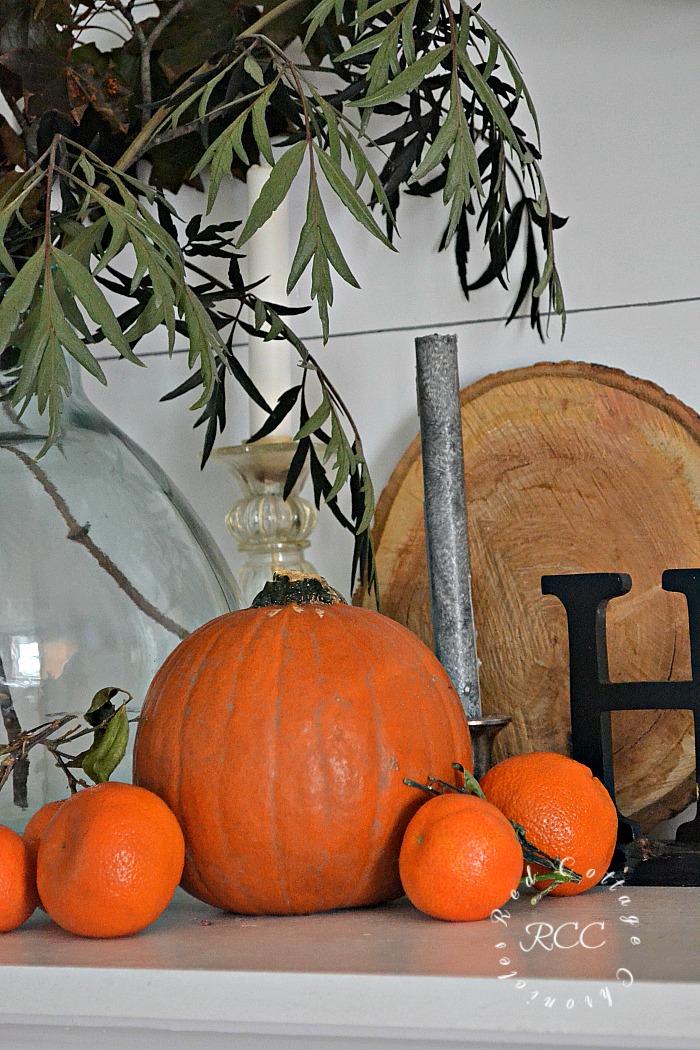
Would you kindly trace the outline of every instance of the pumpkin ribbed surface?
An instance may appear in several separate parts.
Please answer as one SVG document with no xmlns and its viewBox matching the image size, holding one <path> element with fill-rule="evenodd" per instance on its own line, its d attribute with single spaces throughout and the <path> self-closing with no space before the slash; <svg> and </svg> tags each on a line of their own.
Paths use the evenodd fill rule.
<svg viewBox="0 0 700 1050">
<path fill-rule="evenodd" d="M 134 748 L 134 782 L 159 794 L 177 816 L 186 838 L 186 860 L 182 886 L 191 894 L 219 908 L 250 914 L 297 914 L 376 903 L 402 895 L 397 861 L 405 826 L 427 795 L 402 783 L 405 776 L 423 782 L 430 774 L 454 782 L 453 761 L 471 765 L 469 730 L 458 695 L 433 653 L 408 630 L 378 613 L 343 605 L 289 605 L 239 611 L 212 620 L 179 644 L 157 674 L 146 697 Z"/>
</svg>

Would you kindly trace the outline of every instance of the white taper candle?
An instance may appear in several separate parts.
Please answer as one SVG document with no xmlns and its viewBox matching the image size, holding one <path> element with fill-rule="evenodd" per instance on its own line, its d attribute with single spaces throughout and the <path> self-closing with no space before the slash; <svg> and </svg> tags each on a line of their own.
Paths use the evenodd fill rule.
<svg viewBox="0 0 700 1050">
<path fill-rule="evenodd" d="M 289 269 L 289 240 L 287 203 L 285 199 L 266 223 L 246 243 L 248 283 L 266 279 L 255 291 L 263 299 L 277 305 L 286 305 L 288 301 L 286 287 Z M 274 408 L 280 395 L 292 385 L 292 349 L 288 341 L 268 341 L 249 335 L 249 373 L 252 380 L 270 406 Z M 257 200 L 272 170 L 268 164 L 250 166 L 247 176 L 248 206 L 249 211 Z M 251 400 L 249 418 L 251 435 L 267 421 L 267 414 Z M 295 428 L 291 418 L 287 418 L 273 434 L 277 437 L 291 437 Z"/>
</svg>

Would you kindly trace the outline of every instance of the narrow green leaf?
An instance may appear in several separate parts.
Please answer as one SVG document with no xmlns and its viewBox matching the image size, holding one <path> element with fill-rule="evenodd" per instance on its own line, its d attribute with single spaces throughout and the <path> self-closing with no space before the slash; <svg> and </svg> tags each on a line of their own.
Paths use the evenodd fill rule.
<svg viewBox="0 0 700 1050">
<path fill-rule="evenodd" d="M 261 67 L 252 54 L 248 53 L 244 60 L 243 66 L 246 73 L 260 86 L 264 86 L 264 75 Z"/>
<path fill-rule="evenodd" d="M 365 498 L 363 515 L 357 527 L 357 534 L 361 533 L 369 528 L 374 514 L 374 490 L 369 473 L 366 469 L 362 469 L 362 482 L 361 489 Z"/>
<path fill-rule="evenodd" d="M 391 225 L 395 228 L 396 224 L 393 210 L 387 197 L 379 175 L 367 157 L 362 147 L 352 134 L 348 133 L 343 139 L 350 152 L 358 174 L 358 179 L 355 184 L 358 189 L 365 175 L 370 179 L 375 194 L 381 206 L 384 213 Z"/>
<path fill-rule="evenodd" d="M 87 266 L 94 251 L 109 225 L 108 217 L 104 214 L 95 221 L 85 226 L 79 226 L 65 241 L 64 250 L 79 261 L 82 265 Z"/>
<path fill-rule="evenodd" d="M 332 500 L 339 494 L 343 487 L 350 471 L 350 464 L 348 460 L 349 447 L 337 416 L 334 412 L 332 417 L 331 442 L 327 448 L 334 450 L 336 457 L 334 465 L 335 477 L 331 488 L 326 497 L 326 503 Z M 333 437 L 335 431 L 337 438 Z"/>
<path fill-rule="evenodd" d="M 314 95 L 321 109 L 326 122 L 329 144 L 329 151 L 332 161 L 340 167 L 341 161 L 341 146 L 338 125 L 338 120 L 336 112 L 330 104 L 321 96 L 314 92 Z"/>
<path fill-rule="evenodd" d="M 338 58 L 338 62 L 346 62 L 378 48 L 382 42 L 382 33 L 377 33 L 376 35 L 365 38 L 342 53 Z"/>
<path fill-rule="evenodd" d="M 484 80 L 487 81 L 495 70 L 499 54 L 499 48 L 497 40 L 492 36 L 490 36 L 490 45 L 489 54 L 483 73 Z"/>
<path fill-rule="evenodd" d="M 252 128 L 255 140 L 261 153 L 271 166 L 275 164 L 266 120 L 266 112 L 270 98 L 277 86 L 280 79 L 279 74 L 276 79 L 262 91 L 252 108 Z"/>
<path fill-rule="evenodd" d="M 82 170 L 89 185 L 94 186 L 96 179 L 96 174 L 95 169 L 86 155 L 87 154 L 81 152 L 78 158 L 77 163 L 78 167 Z"/>
<path fill-rule="evenodd" d="M 23 402 L 28 402 L 37 392 L 37 380 L 49 338 L 46 330 L 38 321 L 34 328 L 30 339 L 25 346 L 22 361 L 22 367 L 16 384 L 12 392 L 11 404 L 16 407 Z"/>
<path fill-rule="evenodd" d="M 266 322 L 266 313 L 264 304 L 262 300 L 256 299 L 254 311 L 254 316 L 255 326 L 258 331 L 262 331 Z"/>
<path fill-rule="evenodd" d="M 445 248 L 450 245 L 455 234 L 466 202 L 462 192 L 457 192 L 452 199 L 447 229 L 445 235 L 444 242 Z"/>
<path fill-rule="evenodd" d="M 470 194 L 469 178 L 473 182 L 479 195 L 482 196 L 484 192 L 480 174 L 476 150 L 470 134 L 463 108 L 460 103 L 458 111 L 458 130 L 444 188 L 443 195 L 446 204 L 461 185 L 466 200 Z"/>
<path fill-rule="evenodd" d="M 341 168 L 335 165 L 330 157 L 314 143 L 314 149 L 328 183 L 342 202 L 354 217 L 370 232 L 387 247 L 392 250 L 396 250 L 377 223 L 369 209 Z"/>
<path fill-rule="evenodd" d="M 102 330 L 104 336 L 118 352 L 122 356 L 136 364 L 143 364 L 133 352 L 106 297 L 90 273 L 72 256 L 55 246 L 51 253 L 61 273 L 75 296 L 83 306 L 91 318 Z"/>
<path fill-rule="evenodd" d="M 309 22 L 309 26 L 303 41 L 303 48 L 307 48 L 312 38 L 317 31 L 326 21 L 336 6 L 336 0 L 322 0 L 322 2 L 316 5 L 306 17 Z"/>
<path fill-rule="evenodd" d="M 35 294 L 39 280 L 44 270 L 44 255 L 43 248 L 37 251 L 24 265 L 8 288 L 0 301 L 0 351 L 4 350 L 10 343 L 12 334 L 17 328 L 22 319 L 22 315 L 28 308 Z"/>
<path fill-rule="evenodd" d="M 333 303 L 333 289 L 327 257 L 318 243 L 313 258 L 312 268 L 311 297 L 316 300 L 319 316 L 322 326 L 323 340 L 327 342 L 329 335 L 329 318 L 328 307 Z"/>
<path fill-rule="evenodd" d="M 59 269 L 54 274 L 54 284 L 60 304 L 66 319 L 79 336 L 88 344 L 93 340 L 93 333 L 77 303 L 73 293 Z"/>
<path fill-rule="evenodd" d="M 94 272 L 98 273 L 105 269 L 109 264 L 122 250 L 126 245 L 128 240 L 126 226 L 120 215 L 116 214 L 110 217 L 110 227 L 112 231 L 109 244 L 107 248 L 104 252 L 98 252 L 98 258 L 97 265 Z"/>
<path fill-rule="evenodd" d="M 459 50 L 458 55 L 460 64 L 475 92 L 501 132 L 516 153 L 522 164 L 529 164 L 535 159 L 527 148 L 522 146 L 507 115 L 498 99 L 464 51 Z"/>
<path fill-rule="evenodd" d="M 195 166 L 192 173 L 193 178 L 199 174 L 207 167 L 211 167 L 210 175 L 211 179 L 207 211 L 209 211 L 218 192 L 218 187 L 224 174 L 229 174 L 234 148 L 246 165 L 250 163 L 242 145 L 242 134 L 245 123 L 253 107 L 249 106 L 212 142 Z M 212 183 L 215 189 L 212 192 Z"/>
<path fill-rule="evenodd" d="M 411 92 L 424 80 L 430 75 L 451 50 L 447 44 L 426 54 L 404 70 L 381 90 L 372 95 L 350 103 L 351 106 L 364 107 L 375 107 L 395 100 Z"/>
<path fill-rule="evenodd" d="M 287 194 L 301 165 L 306 148 L 306 142 L 300 141 L 289 147 L 276 163 L 251 210 L 236 246 L 241 247 L 272 215 Z"/>
<path fill-rule="evenodd" d="M 322 206 L 318 212 L 319 229 L 322 243 L 330 263 L 344 281 L 359 290 L 360 286 L 349 267 L 343 255 L 340 247 L 327 219 L 325 211 Z"/>
<path fill-rule="evenodd" d="M 552 276 L 554 268 L 554 259 L 551 250 L 547 254 L 541 277 L 537 285 L 533 290 L 532 294 L 533 298 L 537 298 L 541 296 L 545 290 Z"/>
<path fill-rule="evenodd" d="M 415 170 L 408 181 L 409 185 L 423 178 L 436 167 L 440 164 L 447 153 L 452 146 L 458 134 L 459 122 L 457 107 L 462 105 L 461 98 L 453 93 L 447 115 L 435 138 L 421 162 Z"/>
<path fill-rule="evenodd" d="M 278 314 L 274 310 L 270 309 L 268 312 L 268 318 L 269 326 L 268 331 L 265 336 L 265 340 L 268 341 L 276 340 L 284 331 L 284 323 Z"/>
<path fill-rule="evenodd" d="M 65 318 L 58 296 L 54 288 L 52 294 L 52 323 L 55 334 L 62 347 L 87 371 L 106 386 L 106 378 L 102 369 L 98 362 L 85 345 Z"/>
<path fill-rule="evenodd" d="M 367 21 L 396 7 L 395 0 L 376 0 L 378 1 L 368 7 L 364 13 L 364 20 Z"/>
<path fill-rule="evenodd" d="M 217 198 L 222 180 L 230 175 L 234 149 L 232 140 L 236 130 L 235 124 L 232 128 L 232 134 L 218 144 L 216 152 L 212 155 L 209 167 L 209 184 L 207 197 L 206 212 L 210 213 Z M 201 170 L 204 165 L 200 162 L 196 167 Z"/>
<path fill-rule="evenodd" d="M 198 107 L 198 115 L 200 120 L 204 120 L 208 107 L 211 96 L 216 87 L 221 81 L 231 70 L 231 64 L 224 67 L 220 72 L 213 76 L 206 86 L 202 91 Z M 174 121 L 174 113 L 172 118 Z"/>
<path fill-rule="evenodd" d="M 330 414 L 331 410 L 331 404 L 326 392 L 324 391 L 322 402 L 295 436 L 294 440 L 299 441 L 312 435 L 316 430 L 322 426 Z"/>
<path fill-rule="evenodd" d="M 16 275 L 17 269 L 4 243 L 5 232 L 10 222 L 15 215 L 21 220 L 21 207 L 25 199 L 42 180 L 43 172 L 28 180 L 21 179 L 4 195 L 0 204 L 0 262 L 11 275 Z M 21 185 L 21 192 L 17 192 Z"/>
<path fill-rule="evenodd" d="M 287 286 L 287 293 L 291 292 L 296 285 L 312 258 L 316 247 L 316 231 L 313 221 L 307 215 L 307 219 L 300 233 L 300 237 L 289 275 Z"/>
<path fill-rule="evenodd" d="M 162 307 L 158 305 L 152 296 L 147 302 L 141 313 L 128 330 L 126 331 L 125 336 L 130 343 L 134 344 L 144 336 L 157 328 L 164 320 Z"/>
<path fill-rule="evenodd" d="M 381 44 L 370 65 L 367 75 L 367 85 L 365 97 L 369 98 L 386 89 L 390 72 L 395 76 L 399 75 L 397 57 L 399 48 L 400 22 L 397 20 L 389 25 L 383 35 Z M 363 131 L 371 115 L 370 106 L 362 113 L 361 124 Z"/>
<path fill-rule="evenodd" d="M 414 35 L 413 31 L 418 0 L 410 0 L 401 16 L 401 35 L 406 62 L 410 65 L 415 63 L 416 57 Z"/>
</svg>

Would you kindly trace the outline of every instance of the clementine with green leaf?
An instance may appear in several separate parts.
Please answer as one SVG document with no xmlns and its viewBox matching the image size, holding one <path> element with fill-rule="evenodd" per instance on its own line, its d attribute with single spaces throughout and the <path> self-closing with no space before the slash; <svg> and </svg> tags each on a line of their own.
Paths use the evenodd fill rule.
<svg viewBox="0 0 700 1050">
<path fill-rule="evenodd" d="M 576 895 L 596 885 L 606 874 L 615 850 L 618 824 L 617 811 L 608 791 L 587 766 L 560 754 L 551 752 L 532 752 L 510 757 L 491 768 L 481 779 L 480 785 L 487 799 L 509 819 L 522 826 L 529 841 L 541 851 L 559 860 L 582 876 L 580 883 L 564 882 L 551 888 L 551 895 Z M 530 869 L 537 873 L 545 872 L 544 868 L 532 865 Z"/>
</svg>

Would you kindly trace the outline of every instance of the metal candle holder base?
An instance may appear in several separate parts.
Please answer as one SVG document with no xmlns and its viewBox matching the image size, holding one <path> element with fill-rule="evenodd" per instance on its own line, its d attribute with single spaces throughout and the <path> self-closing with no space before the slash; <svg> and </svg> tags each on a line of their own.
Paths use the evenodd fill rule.
<svg viewBox="0 0 700 1050">
<path fill-rule="evenodd" d="M 474 775 L 478 781 L 488 771 L 492 764 L 492 749 L 496 737 L 501 730 L 511 723 L 511 717 L 503 715 L 493 715 L 478 718 L 468 719 L 468 723 L 472 741 L 474 765 Z"/>
</svg>

